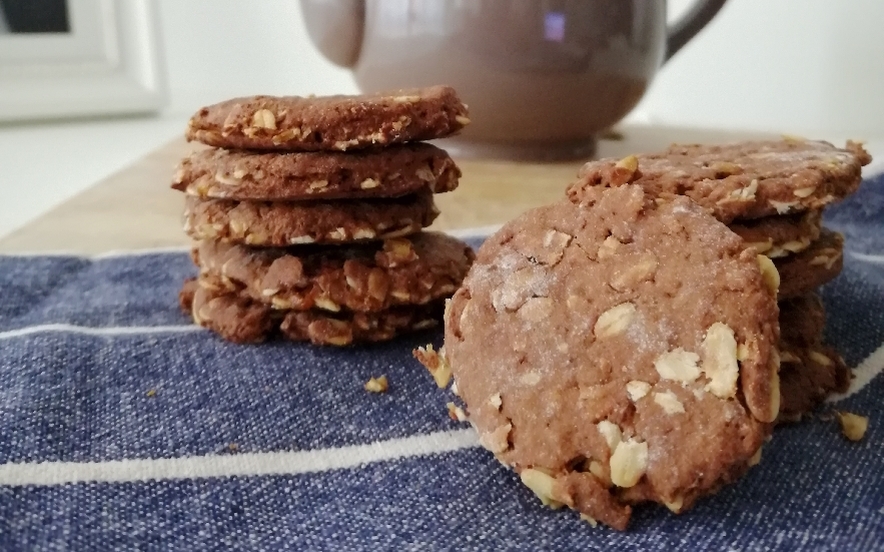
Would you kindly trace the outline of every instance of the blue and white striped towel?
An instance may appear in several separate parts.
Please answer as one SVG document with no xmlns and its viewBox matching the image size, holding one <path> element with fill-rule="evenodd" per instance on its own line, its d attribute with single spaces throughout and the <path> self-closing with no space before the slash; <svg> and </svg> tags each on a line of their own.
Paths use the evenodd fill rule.
<svg viewBox="0 0 884 552">
<path fill-rule="evenodd" d="M 438 331 L 375 346 L 348 349 L 318 348 L 286 342 L 237 347 L 193 326 L 178 309 L 176 296 L 181 281 L 195 270 L 184 252 L 125 254 L 91 258 L 71 256 L 0 256 L 0 550 L 213 550 L 280 549 L 303 550 L 541 550 L 554 549 L 867 550 L 884 548 L 884 377 L 877 377 L 884 363 L 884 176 L 865 183 L 856 197 L 828 211 L 825 222 L 848 236 L 844 273 L 822 291 L 828 311 L 827 338 L 857 370 L 857 379 L 837 407 L 871 417 L 865 440 L 854 444 L 843 439 L 834 421 L 819 419 L 778 429 L 760 464 L 743 480 L 678 517 L 655 505 L 638 508 L 628 533 L 590 527 L 573 512 L 550 511 L 478 445 L 471 429 L 446 417 L 447 392 L 440 391 L 410 353 L 414 346 L 442 339 Z M 383 373 L 391 380 L 388 394 L 365 393 L 363 382 Z"/>
</svg>

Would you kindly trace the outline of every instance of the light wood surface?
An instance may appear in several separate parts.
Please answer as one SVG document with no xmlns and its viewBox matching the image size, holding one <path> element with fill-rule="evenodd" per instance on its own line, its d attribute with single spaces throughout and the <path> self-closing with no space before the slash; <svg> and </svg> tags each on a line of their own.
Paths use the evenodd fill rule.
<svg viewBox="0 0 884 552">
<path fill-rule="evenodd" d="M 171 178 L 178 160 L 193 148 L 181 139 L 169 143 L 0 240 L 0 252 L 66 251 L 84 253 L 176 246 L 182 246 L 189 243 L 181 228 L 183 195 L 170 189 Z M 437 204 L 442 213 L 431 228 L 441 230 L 468 228 L 503 223 L 530 208 L 563 198 L 565 188 L 574 178 L 583 161 L 544 164 L 456 159 L 464 175 L 457 191 L 437 196 Z M 598 157 L 619 157 L 634 153 L 660 150 L 673 142 L 692 143 L 718 143 L 760 137 L 764 135 L 665 127 L 625 126 L 619 130 L 620 138 L 602 140 L 599 145 Z"/>
</svg>

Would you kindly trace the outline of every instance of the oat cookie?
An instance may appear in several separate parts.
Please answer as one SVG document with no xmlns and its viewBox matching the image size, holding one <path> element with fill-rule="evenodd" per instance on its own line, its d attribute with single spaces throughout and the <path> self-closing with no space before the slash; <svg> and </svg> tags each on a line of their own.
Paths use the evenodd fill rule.
<svg viewBox="0 0 884 552">
<path fill-rule="evenodd" d="M 469 274 L 446 308 L 444 355 L 480 440 L 504 464 L 512 467 L 545 503 L 564 504 L 619 530 L 627 527 L 632 504 L 651 499 L 681 513 L 699 498 L 738 478 L 753 464 L 779 410 L 777 309 L 771 263 L 698 206 L 683 196 L 658 205 L 637 186 L 622 186 L 588 193 L 580 206 L 566 201 L 532 210 L 507 224 L 484 243 Z"/>
<path fill-rule="evenodd" d="M 441 138 L 461 130 L 469 121 L 467 109 L 452 88 L 444 85 L 418 89 L 400 90 L 395 92 L 350 96 L 303 97 L 295 96 L 257 96 L 232 99 L 200 109 L 189 121 L 186 138 L 222 148 L 299 151 L 343 151 L 383 145 Z"/>
<path fill-rule="evenodd" d="M 261 249 L 206 240 L 195 245 L 194 261 L 200 267 L 203 278 L 210 280 L 231 291 L 241 291 L 254 300 L 269 304 L 274 308 L 300 310 L 318 309 L 336 312 L 343 310 L 370 312 L 385 310 L 397 305 L 420 305 L 450 297 L 462 281 L 474 257 L 471 247 L 457 239 L 438 232 L 421 232 L 411 236 L 343 247 L 334 245 L 283 249 Z"/>
<path fill-rule="evenodd" d="M 798 421 L 817 407 L 831 394 L 845 392 L 849 386 L 852 375 L 844 360 L 833 348 L 820 344 L 810 348 L 793 348 L 786 342 L 781 342 L 783 356 L 780 375 L 781 379 L 781 410 L 778 422 Z"/>
<path fill-rule="evenodd" d="M 182 161 L 175 176 L 172 187 L 195 197 L 242 200 L 295 200 L 388 197 L 397 197 L 428 188 L 435 193 L 449 192 L 457 187 L 460 171 L 445 151 L 428 144 L 406 144 L 378 150 L 347 152 L 260 153 L 219 149 L 206 149 L 194 153 Z"/>
<path fill-rule="evenodd" d="M 418 193 L 397 198 L 354 200 L 338 200 L 306 202 L 239 202 L 231 200 L 205 200 L 189 197 L 186 202 L 184 231 L 195 240 L 214 240 L 260 246 L 281 246 L 312 243 L 338 243 L 406 236 L 414 233 L 431 224 L 439 214 L 429 189 Z"/>
<path fill-rule="evenodd" d="M 791 298 L 778 301 L 781 342 L 787 342 L 794 347 L 811 347 L 821 341 L 825 325 L 825 310 L 821 298 L 817 293 L 812 292 Z"/>
<path fill-rule="evenodd" d="M 780 141 L 760 141 L 721 145 L 674 145 L 662 153 L 632 156 L 622 160 L 604 159 L 587 163 L 580 169 L 577 181 L 568 187 L 568 196 L 578 202 L 587 188 L 633 182 L 640 185 L 657 197 L 678 194 L 686 195 L 710 211 L 722 222 L 729 223 L 736 219 L 749 219 L 800 212 L 821 208 L 854 192 L 861 182 L 861 167 L 872 160 L 859 143 L 849 142 L 843 150 L 825 142 L 785 139 Z"/>
<path fill-rule="evenodd" d="M 809 248 L 799 253 L 773 260 L 780 275 L 780 286 L 779 295 L 780 299 L 787 299 L 806 294 L 813 291 L 820 286 L 832 280 L 840 274 L 843 266 L 843 236 L 837 232 L 833 232 L 823 228 L 819 239 L 813 242 Z"/>
<path fill-rule="evenodd" d="M 729 228 L 740 236 L 759 253 L 772 258 L 782 257 L 805 250 L 819 237 L 821 229 L 821 210 L 810 210 L 803 213 L 794 215 L 772 216 L 749 220 L 737 220 L 729 224 Z"/>
<path fill-rule="evenodd" d="M 439 303 L 418 306 L 398 307 L 375 313 L 330 313 L 326 311 L 279 311 L 242 295 L 215 288 L 210 282 L 200 279 L 192 297 L 191 314 L 195 323 L 213 330 L 227 340 L 239 343 L 260 342 L 276 336 L 295 341 L 307 341 L 319 345 L 343 346 L 358 343 L 386 341 L 402 334 L 438 326 L 442 308 Z"/>
<path fill-rule="evenodd" d="M 778 421 L 796 421 L 813 410 L 832 392 L 845 392 L 850 384 L 851 372 L 840 355 L 832 348 L 823 344 L 824 310 L 817 294 L 810 294 L 780 302 L 780 319 L 781 337 L 779 346 L 781 362 L 781 409 Z"/>
</svg>

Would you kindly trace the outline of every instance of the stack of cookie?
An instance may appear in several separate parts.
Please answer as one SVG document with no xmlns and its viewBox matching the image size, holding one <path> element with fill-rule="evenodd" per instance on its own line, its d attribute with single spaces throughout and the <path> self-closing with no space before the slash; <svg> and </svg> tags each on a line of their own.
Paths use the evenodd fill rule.
<svg viewBox="0 0 884 552">
<path fill-rule="evenodd" d="M 461 172 L 445 151 L 420 141 L 452 135 L 469 122 L 465 107 L 451 88 L 441 86 L 386 95 L 340 96 L 310 98 L 261 96 L 235 99 L 201 109 L 190 121 L 186 137 L 210 146 L 182 160 L 172 187 L 187 193 L 184 231 L 195 240 L 192 256 L 201 276 L 185 285 L 180 298 L 196 322 L 235 342 L 255 342 L 277 333 L 289 339 L 335 345 L 386 340 L 399 334 L 437 324 L 444 300 L 457 288 L 474 259 L 468 245 L 444 234 L 421 231 L 438 216 L 432 195 L 456 189 Z"/>
<path fill-rule="evenodd" d="M 569 197 L 577 203 L 593 187 L 637 183 L 657 197 L 686 195 L 705 208 L 763 255 L 772 260 L 779 274 L 780 342 L 782 402 L 780 420 L 796 420 L 815 407 L 831 392 L 846 390 L 851 375 L 840 355 L 823 343 L 824 311 L 816 289 L 836 277 L 841 272 L 843 237 L 821 226 L 822 208 L 853 193 L 861 182 L 861 167 L 872 160 L 859 144 L 849 142 L 843 150 L 828 143 L 788 138 L 779 141 L 747 142 L 722 146 L 676 145 L 661 153 L 633 156 L 622 160 L 604 159 L 586 164 L 568 190 Z"/>
</svg>

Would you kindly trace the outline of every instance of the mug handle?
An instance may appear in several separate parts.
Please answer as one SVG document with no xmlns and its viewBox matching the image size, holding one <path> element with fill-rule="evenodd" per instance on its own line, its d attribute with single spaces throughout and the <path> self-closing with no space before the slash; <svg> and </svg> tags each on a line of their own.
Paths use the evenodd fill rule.
<svg viewBox="0 0 884 552">
<path fill-rule="evenodd" d="M 665 62 L 667 61 L 693 38 L 714 17 L 727 0 L 700 0 L 694 4 L 686 14 L 667 28 L 667 37 Z"/>
</svg>

